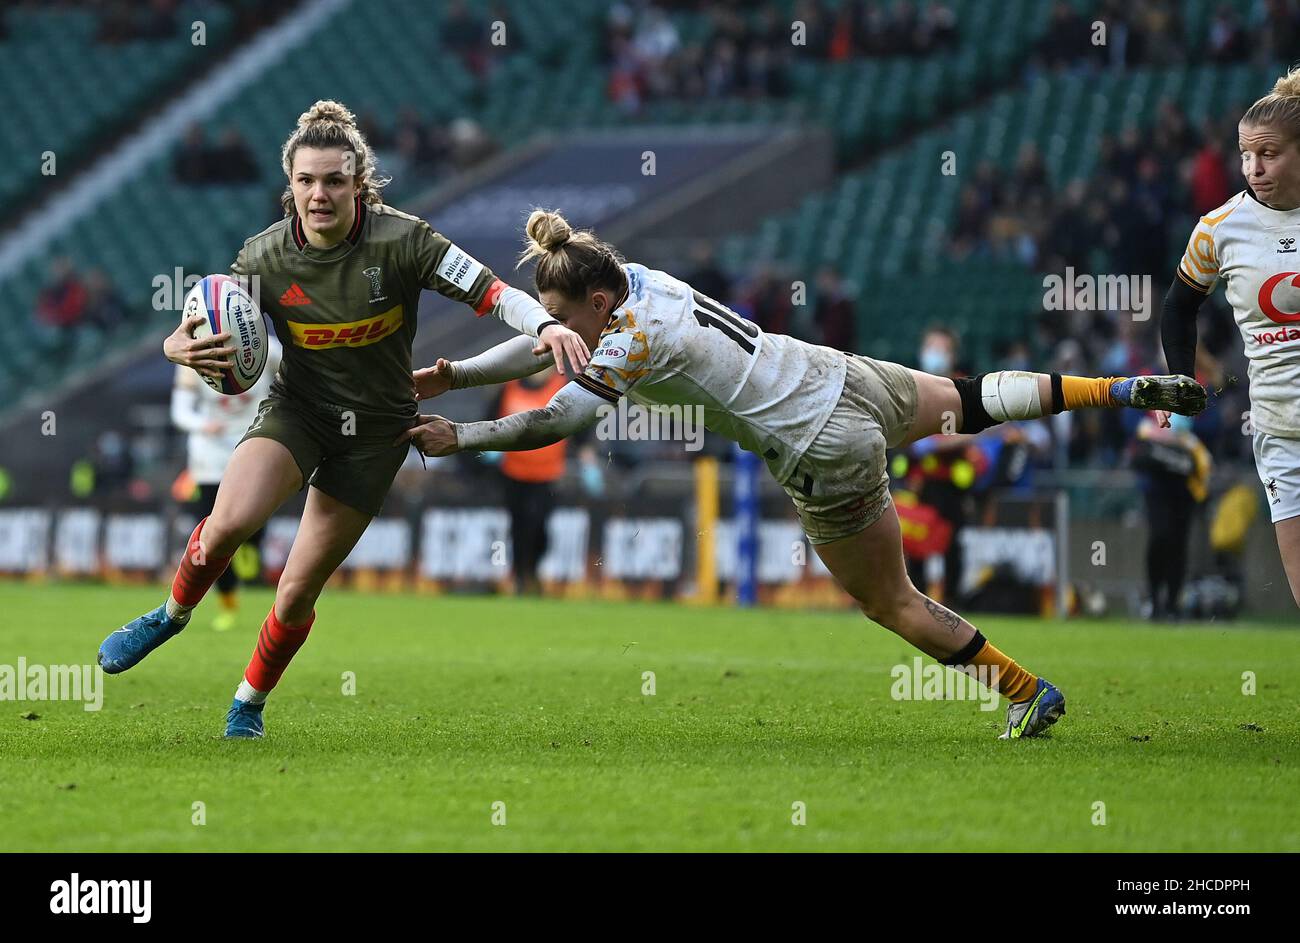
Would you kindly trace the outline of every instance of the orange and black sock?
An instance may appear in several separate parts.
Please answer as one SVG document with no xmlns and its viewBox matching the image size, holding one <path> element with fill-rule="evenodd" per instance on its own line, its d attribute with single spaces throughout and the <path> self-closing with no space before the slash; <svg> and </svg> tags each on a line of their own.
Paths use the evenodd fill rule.
<svg viewBox="0 0 1300 943">
<path fill-rule="evenodd" d="M 1125 381 L 1127 377 L 1102 377 L 1098 378 L 1069 376 L 1060 376 L 1062 407 L 1066 410 L 1086 408 L 1111 408 L 1121 405 L 1112 395 L 1112 389 L 1115 383 Z M 1054 387 L 1053 391 L 1054 397 L 1056 392 Z"/>
<path fill-rule="evenodd" d="M 1037 689 L 1038 677 L 1023 668 L 988 642 L 977 629 L 970 642 L 954 655 L 939 660 L 941 664 L 957 668 L 978 679 L 978 675 L 969 669 L 977 668 L 982 666 L 996 670 L 995 685 L 998 691 L 1012 702 L 1019 703 L 1029 700 Z"/>
</svg>

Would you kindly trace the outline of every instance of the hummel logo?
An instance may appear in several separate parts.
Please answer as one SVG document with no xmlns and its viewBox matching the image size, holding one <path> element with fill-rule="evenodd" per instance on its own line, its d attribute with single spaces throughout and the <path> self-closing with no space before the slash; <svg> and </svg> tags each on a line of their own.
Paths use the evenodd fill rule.
<svg viewBox="0 0 1300 943">
<path fill-rule="evenodd" d="M 295 281 L 287 291 L 282 294 L 279 300 L 281 305 L 289 306 L 313 304 L 311 300 Z"/>
<path fill-rule="evenodd" d="M 1279 254 L 1294 253 L 1298 250 L 1295 247 L 1296 239 L 1292 237 L 1279 238 L 1280 247 L 1277 251 Z"/>
</svg>

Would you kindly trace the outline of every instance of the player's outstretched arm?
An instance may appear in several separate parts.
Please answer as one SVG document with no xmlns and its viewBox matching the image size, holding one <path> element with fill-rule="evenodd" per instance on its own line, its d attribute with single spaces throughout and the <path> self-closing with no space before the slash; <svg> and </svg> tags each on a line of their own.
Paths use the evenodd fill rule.
<svg viewBox="0 0 1300 943">
<path fill-rule="evenodd" d="M 556 362 L 550 350 L 539 350 L 535 341 L 526 335 L 510 339 L 466 360 L 452 362 L 440 358 L 434 366 L 415 371 L 413 377 L 417 400 L 430 399 L 450 390 L 502 383 L 537 373 Z"/>
<path fill-rule="evenodd" d="M 525 451 L 547 446 L 576 433 L 595 423 L 602 405 L 608 405 L 606 400 L 574 384 L 569 384 L 559 390 L 545 407 L 509 415 L 496 420 L 467 423 L 454 423 L 440 416 L 426 417 L 428 421 L 404 432 L 395 442 L 410 441 L 426 456 L 437 457 L 468 449 L 488 451 Z"/>
<path fill-rule="evenodd" d="M 590 355 L 587 345 L 578 334 L 562 325 L 533 296 L 506 283 L 489 269 L 421 221 L 417 226 L 413 243 L 413 262 L 422 286 L 437 291 L 447 297 L 469 304 L 479 316 L 490 314 L 517 331 L 538 341 L 534 349 L 538 354 L 549 350 L 554 359 L 557 372 L 567 376 L 566 361 L 575 375 L 585 368 Z"/>
</svg>

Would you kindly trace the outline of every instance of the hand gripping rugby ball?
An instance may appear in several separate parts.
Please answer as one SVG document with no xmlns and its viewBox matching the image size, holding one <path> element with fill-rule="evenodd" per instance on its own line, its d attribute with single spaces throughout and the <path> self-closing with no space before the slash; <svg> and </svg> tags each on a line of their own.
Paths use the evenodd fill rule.
<svg viewBox="0 0 1300 943">
<path fill-rule="evenodd" d="M 204 276 L 187 294 L 182 313 L 182 320 L 197 314 L 205 317 L 205 321 L 197 326 L 193 336 L 198 339 L 225 332 L 232 335 L 226 345 L 234 348 L 233 367 L 221 369 L 219 379 L 201 374 L 205 383 L 218 392 L 233 395 L 245 392 L 257 383 L 265 367 L 268 348 L 268 337 L 262 313 L 254 300 L 239 281 L 223 273 Z"/>
</svg>

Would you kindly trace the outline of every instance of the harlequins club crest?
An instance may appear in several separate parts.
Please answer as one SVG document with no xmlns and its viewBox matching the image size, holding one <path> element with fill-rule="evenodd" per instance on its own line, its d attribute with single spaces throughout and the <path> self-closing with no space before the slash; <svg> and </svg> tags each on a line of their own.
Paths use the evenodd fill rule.
<svg viewBox="0 0 1300 943">
<path fill-rule="evenodd" d="M 381 269 L 377 265 L 363 270 L 363 274 L 369 279 L 370 295 L 369 301 L 372 303 L 386 300 L 386 296 L 383 292 L 381 277 Z"/>
</svg>

